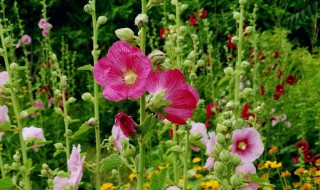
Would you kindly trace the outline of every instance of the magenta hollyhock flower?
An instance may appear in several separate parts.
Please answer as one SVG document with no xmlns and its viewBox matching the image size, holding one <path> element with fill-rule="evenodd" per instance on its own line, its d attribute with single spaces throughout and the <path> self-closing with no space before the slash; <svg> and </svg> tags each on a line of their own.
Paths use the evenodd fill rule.
<svg viewBox="0 0 320 190">
<path fill-rule="evenodd" d="M 306 141 L 299 141 L 296 146 L 296 148 L 297 150 L 302 149 L 303 152 L 307 152 L 309 147 L 308 146 L 308 142 Z"/>
<path fill-rule="evenodd" d="M 8 81 L 9 80 L 9 76 L 7 72 L 5 71 L 1 72 L 0 73 L 0 92 L 1 94 L 4 83 Z"/>
<path fill-rule="evenodd" d="M 167 190 L 181 190 L 179 187 L 175 186 L 171 186 L 166 189 Z"/>
<path fill-rule="evenodd" d="M 246 180 L 249 180 L 249 175 L 248 177 L 249 174 L 254 174 L 256 173 L 256 169 L 254 165 L 251 163 L 246 163 L 236 167 L 236 172 L 239 173 L 239 172 L 243 173 Z M 248 186 L 243 187 L 238 190 L 254 190 L 258 189 L 258 183 L 251 182 L 249 181 L 248 184 Z"/>
<path fill-rule="evenodd" d="M 310 150 L 306 150 L 308 151 L 304 152 L 304 161 L 307 163 L 309 163 L 313 161 L 313 159 L 314 153 Z"/>
<path fill-rule="evenodd" d="M 124 136 L 128 137 L 133 134 L 136 133 L 136 129 L 135 128 L 136 124 L 134 120 L 133 120 L 131 116 L 128 116 L 126 113 L 120 112 L 116 115 L 115 124 L 115 126 L 120 128 L 124 135 Z"/>
<path fill-rule="evenodd" d="M 253 162 L 255 160 L 260 157 L 264 150 L 264 146 L 261 140 L 259 132 L 256 129 L 252 128 L 244 128 L 242 129 L 233 131 L 232 137 L 233 141 L 232 153 L 234 154 L 238 154 L 240 157 L 242 162 L 245 163 Z"/>
<path fill-rule="evenodd" d="M 32 41 L 30 36 L 26 34 L 24 35 L 19 39 L 17 44 L 16 47 L 17 48 L 21 47 L 21 45 L 26 45 L 31 43 L 31 41 Z"/>
<path fill-rule="evenodd" d="M 164 27 L 160 29 L 159 34 L 160 39 L 164 39 L 165 37 L 166 27 L 165 29 Z"/>
<path fill-rule="evenodd" d="M 207 129 L 205 125 L 206 124 L 200 123 L 196 123 L 192 121 L 191 122 L 192 128 L 190 130 L 190 134 L 199 133 L 203 136 L 201 138 L 200 140 L 204 146 L 205 145 L 209 142 L 207 141 L 209 141 L 207 133 Z M 194 146 L 196 145 L 191 145 L 191 148 L 192 150 L 197 152 L 201 150 L 201 148 Z"/>
<path fill-rule="evenodd" d="M 33 126 L 29 127 L 24 127 L 22 130 L 22 136 L 25 141 L 30 141 L 39 140 L 46 141 L 46 140 L 44 136 L 42 128 L 38 128 Z M 33 145 L 32 147 L 36 152 L 38 151 L 38 147 L 37 145 Z"/>
<path fill-rule="evenodd" d="M 151 73 L 148 82 L 147 91 L 155 97 L 160 94 L 164 92 L 163 100 L 170 104 L 163 107 L 157 112 L 160 116 L 165 118 L 173 123 L 182 125 L 186 124 L 185 119 L 193 117 L 193 111 L 196 107 L 199 100 L 199 96 L 195 88 L 185 82 L 184 77 L 181 71 L 177 69 L 168 70 L 159 72 L 155 72 Z"/>
<path fill-rule="evenodd" d="M 114 143 L 116 148 L 117 148 L 118 151 L 121 151 L 122 150 L 122 146 L 121 141 L 124 139 L 128 140 L 128 137 L 125 136 L 122 131 L 121 128 L 115 125 L 114 125 L 112 129 L 112 135 L 114 139 Z"/>
<path fill-rule="evenodd" d="M 118 101 L 123 100 L 128 98 L 135 99 L 139 98 L 146 90 L 146 86 L 147 80 L 152 69 L 152 65 L 148 56 L 145 56 L 141 50 L 133 46 L 126 42 L 122 41 L 116 41 L 109 50 L 106 57 L 102 58 L 95 64 L 94 69 L 94 78 L 98 84 L 103 87 L 103 96 L 107 99 L 113 101 Z"/>
<path fill-rule="evenodd" d="M 40 99 L 39 101 L 35 101 L 33 102 L 33 106 L 38 108 L 42 110 L 44 109 L 44 105 L 42 101 Z"/>
<path fill-rule="evenodd" d="M 209 132 L 209 140 L 206 145 L 206 153 L 211 154 L 213 153 L 213 148 L 216 144 L 215 132 Z M 208 157 L 208 158 L 205 164 L 204 168 L 209 171 L 210 171 L 213 166 L 215 162 L 215 159 L 212 157 Z"/>
</svg>

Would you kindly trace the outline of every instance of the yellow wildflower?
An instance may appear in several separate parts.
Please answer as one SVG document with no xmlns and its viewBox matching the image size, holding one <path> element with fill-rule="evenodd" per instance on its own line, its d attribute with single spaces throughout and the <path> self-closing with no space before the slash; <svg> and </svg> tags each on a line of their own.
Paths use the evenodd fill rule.
<svg viewBox="0 0 320 190">
<path fill-rule="evenodd" d="M 198 167 L 194 167 L 192 170 L 196 171 L 194 172 L 202 171 L 204 169 L 200 166 L 196 166 Z"/>
<path fill-rule="evenodd" d="M 104 183 L 100 188 L 100 190 L 112 190 L 116 187 L 111 183 Z"/>
<path fill-rule="evenodd" d="M 196 174 L 196 178 L 200 179 L 203 178 L 203 175 L 199 174 Z"/>
<path fill-rule="evenodd" d="M 201 161 L 201 158 L 197 157 L 192 160 L 193 163 L 197 163 Z"/>
<path fill-rule="evenodd" d="M 304 172 L 304 168 L 299 168 L 295 170 L 294 174 L 298 175 L 302 175 Z"/>
<path fill-rule="evenodd" d="M 129 176 L 130 181 L 134 181 L 132 180 L 137 179 L 137 174 L 133 173 L 132 172 Z"/>
<path fill-rule="evenodd" d="M 158 168 L 160 170 L 164 169 L 166 167 L 159 165 Z"/>
<path fill-rule="evenodd" d="M 206 185 L 208 189 L 217 190 L 218 190 L 219 186 L 218 181 L 214 180 L 209 180 L 211 181 L 206 182 Z"/>
<path fill-rule="evenodd" d="M 293 182 L 293 186 L 296 188 L 302 186 L 302 183 L 300 182 Z"/>
<path fill-rule="evenodd" d="M 277 169 L 281 167 L 282 167 L 282 163 L 281 162 L 279 163 L 275 162 L 277 161 L 270 162 L 272 161 L 266 161 L 266 164 L 265 162 L 264 166 L 269 169 L 270 168 Z"/>
<path fill-rule="evenodd" d="M 287 177 L 291 175 L 289 171 L 284 171 L 286 172 L 281 172 L 281 177 L 283 178 Z"/>
<path fill-rule="evenodd" d="M 309 190 L 313 189 L 313 187 L 311 183 L 306 183 L 299 189 L 302 190 Z"/>
<path fill-rule="evenodd" d="M 278 152 L 278 148 L 276 146 L 272 146 L 268 151 L 269 154 L 273 154 L 277 152 Z"/>
<path fill-rule="evenodd" d="M 320 177 L 320 171 L 316 171 L 314 175 L 314 176 L 319 177 Z"/>
<path fill-rule="evenodd" d="M 128 184 L 123 185 L 123 187 L 130 187 L 130 183 L 126 183 Z"/>
<path fill-rule="evenodd" d="M 18 95 L 18 98 L 24 98 L 24 95 Z"/>
<path fill-rule="evenodd" d="M 149 182 L 145 182 L 144 184 L 144 188 L 149 189 L 150 185 L 150 183 Z"/>
</svg>

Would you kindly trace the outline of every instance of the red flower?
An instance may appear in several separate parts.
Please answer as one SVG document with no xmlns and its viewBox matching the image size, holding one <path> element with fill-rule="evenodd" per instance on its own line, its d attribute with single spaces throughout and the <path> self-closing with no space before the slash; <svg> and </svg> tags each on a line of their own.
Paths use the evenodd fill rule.
<svg viewBox="0 0 320 190">
<path fill-rule="evenodd" d="M 288 75 L 286 78 L 286 80 L 285 80 L 288 85 L 294 85 L 297 81 L 296 77 L 292 75 Z"/>
<path fill-rule="evenodd" d="M 231 42 L 231 40 L 233 36 L 234 35 L 230 35 L 226 44 L 230 49 L 232 51 L 236 49 L 236 45 Z"/>
<path fill-rule="evenodd" d="M 260 51 L 257 56 L 258 56 L 258 57 L 260 60 L 261 61 L 266 59 L 266 57 L 262 51 Z"/>
<path fill-rule="evenodd" d="M 210 103 L 206 106 L 206 117 L 207 119 L 213 116 L 215 116 L 215 111 L 214 113 L 213 109 L 215 106 L 216 105 L 212 102 Z"/>
<path fill-rule="evenodd" d="M 208 119 L 205 123 L 206 128 L 208 128 L 211 124 L 211 123 Z"/>
<path fill-rule="evenodd" d="M 280 96 L 284 94 L 285 92 L 284 85 L 283 84 L 279 84 L 277 85 L 276 85 L 275 89 L 275 93 Z"/>
<path fill-rule="evenodd" d="M 313 158 L 313 162 L 314 166 L 318 168 L 319 171 L 320 167 L 320 154 L 318 153 L 319 154 L 315 154 Z"/>
<path fill-rule="evenodd" d="M 279 58 L 279 52 L 278 51 L 274 51 L 274 57 L 275 59 Z"/>
<path fill-rule="evenodd" d="M 51 89 L 51 86 L 50 85 L 46 85 L 41 87 L 40 88 L 38 92 L 40 93 L 41 96 L 43 93 L 49 93 Z"/>
<path fill-rule="evenodd" d="M 207 17 L 207 11 L 204 9 L 201 10 L 201 14 L 200 18 L 203 19 Z M 196 13 L 198 16 L 199 14 L 199 10 L 196 10 L 195 14 Z"/>
<path fill-rule="evenodd" d="M 303 152 L 306 152 L 308 149 L 308 142 L 306 141 L 299 141 L 296 146 L 296 148 L 297 150 L 302 149 Z"/>
<path fill-rule="evenodd" d="M 201 12 L 201 16 L 199 17 L 199 10 L 198 10 L 194 13 L 190 15 L 189 20 L 189 22 L 191 26 L 195 26 L 197 23 L 197 18 L 199 18 L 203 19 L 206 18 L 207 14 L 207 11 L 204 9 L 202 9 Z"/>
<path fill-rule="evenodd" d="M 265 92 L 265 88 L 262 84 L 260 87 L 260 96 L 263 96 Z"/>
<path fill-rule="evenodd" d="M 254 49 L 251 49 L 250 54 L 250 59 L 253 59 L 254 57 Z"/>
<path fill-rule="evenodd" d="M 278 73 L 277 78 L 280 79 L 282 75 L 282 71 L 279 69 L 278 68 Z"/>
<path fill-rule="evenodd" d="M 276 100 L 278 100 L 280 96 L 280 95 L 276 93 L 276 94 L 273 95 L 273 99 Z"/>
<path fill-rule="evenodd" d="M 312 151 L 311 150 L 307 150 L 304 154 L 304 160 L 307 164 L 308 163 L 313 161 L 313 157 L 314 155 Z"/>
<path fill-rule="evenodd" d="M 166 28 L 164 28 L 164 27 L 160 29 L 159 35 L 160 39 L 164 39 L 165 38 L 165 34 Z"/>
<path fill-rule="evenodd" d="M 250 108 L 250 104 L 248 103 L 247 102 L 244 106 L 243 110 L 242 111 L 242 117 L 247 120 L 248 120 L 250 116 L 254 117 L 256 116 L 252 113 L 250 113 L 248 112 Z"/>
<path fill-rule="evenodd" d="M 132 117 L 122 112 L 119 112 L 116 116 L 115 125 L 116 127 L 120 127 L 121 129 L 121 130 L 126 137 L 128 137 L 133 134 L 136 133 L 136 129 L 135 128 L 136 124 L 132 118 Z"/>
</svg>

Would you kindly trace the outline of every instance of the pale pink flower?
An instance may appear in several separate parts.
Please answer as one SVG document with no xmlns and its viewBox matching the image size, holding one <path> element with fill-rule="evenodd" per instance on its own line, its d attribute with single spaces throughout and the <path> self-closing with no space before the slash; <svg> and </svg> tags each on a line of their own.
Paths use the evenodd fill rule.
<svg viewBox="0 0 320 190">
<path fill-rule="evenodd" d="M 24 35 L 19 39 L 17 44 L 16 47 L 17 48 L 21 47 L 21 45 L 26 45 L 31 43 L 31 41 L 32 41 L 30 36 L 26 34 Z"/>
<path fill-rule="evenodd" d="M 244 87 L 244 86 L 243 82 L 240 82 L 239 85 L 239 89 L 243 89 Z"/>
<path fill-rule="evenodd" d="M 271 125 L 274 127 L 278 122 L 278 119 L 277 118 L 273 118 L 271 121 Z"/>
<path fill-rule="evenodd" d="M 286 127 L 290 128 L 292 125 L 290 121 L 287 121 L 286 123 L 285 121 Z"/>
<path fill-rule="evenodd" d="M 35 101 L 33 102 L 33 106 L 38 108 L 42 110 L 44 109 L 44 105 L 42 101 L 40 99 L 39 101 Z"/>
<path fill-rule="evenodd" d="M 40 20 L 38 24 L 38 26 L 41 30 L 42 29 L 46 26 L 44 25 L 48 22 L 43 18 L 41 19 Z"/>
<path fill-rule="evenodd" d="M 136 124 L 132 118 L 132 117 L 122 112 L 119 112 L 116 116 L 115 122 L 115 126 L 121 128 L 121 130 L 126 137 L 128 137 L 136 132 L 135 125 L 136 127 Z"/>
<path fill-rule="evenodd" d="M 112 129 L 112 135 L 114 139 L 114 143 L 116 148 L 117 148 L 118 151 L 121 151 L 122 150 L 122 146 L 121 142 L 123 139 L 128 140 L 128 139 L 123 133 L 120 127 L 114 125 Z"/>
<path fill-rule="evenodd" d="M 285 121 L 287 117 L 286 114 L 282 114 L 281 117 L 281 121 Z"/>
<path fill-rule="evenodd" d="M 52 28 L 52 25 L 43 18 L 41 19 L 40 20 L 38 24 L 39 28 L 43 29 L 42 31 L 42 35 L 45 36 L 47 36 Z"/>
<path fill-rule="evenodd" d="M 213 148 L 216 144 L 215 132 L 209 132 L 209 138 L 210 138 L 206 145 L 206 153 L 211 154 L 213 154 Z M 204 168 L 209 171 L 210 171 L 213 166 L 215 162 L 215 159 L 212 157 L 208 157 L 208 158 L 205 164 Z"/>
<path fill-rule="evenodd" d="M 239 173 L 239 172 L 243 173 L 246 180 L 249 180 L 249 174 L 254 174 L 256 173 L 256 169 L 254 165 L 251 163 L 246 163 L 236 167 L 236 172 Z M 248 183 L 249 185 L 241 188 L 238 190 L 254 190 L 258 189 L 258 183 L 251 182 L 249 181 Z"/>
<path fill-rule="evenodd" d="M 9 79 L 8 73 L 5 71 L 1 72 L 0 73 L 0 92 L 1 94 L 4 83 L 8 81 Z"/>
<path fill-rule="evenodd" d="M 29 127 L 24 127 L 22 130 L 22 136 L 25 141 L 30 141 L 39 140 L 46 141 L 45 137 L 44 136 L 42 128 L 37 128 L 33 126 Z M 38 147 L 37 145 L 33 145 L 32 147 L 36 152 L 38 151 Z"/>
<path fill-rule="evenodd" d="M 252 128 L 244 128 L 242 129 L 233 131 L 232 137 L 233 141 L 232 153 L 234 154 L 238 154 L 240 157 L 242 162 L 245 163 L 253 162 L 255 160 L 260 157 L 264 150 L 264 146 L 261 140 L 259 132 L 256 129 Z"/>
<path fill-rule="evenodd" d="M 151 73 L 148 81 L 148 85 L 147 90 L 150 94 L 154 96 L 164 91 L 165 91 L 163 98 L 163 100 L 169 102 L 169 105 L 161 109 L 158 114 L 161 116 L 174 123 L 182 125 L 186 124 L 186 119 L 192 117 L 193 111 L 196 107 L 199 100 L 199 96 L 195 88 L 185 82 L 184 77 L 181 71 L 177 69 L 171 69 L 173 70 L 168 70 L 160 72 L 155 72 Z"/>
<path fill-rule="evenodd" d="M 196 123 L 192 121 L 191 122 L 192 128 L 190 130 L 190 134 L 199 133 L 203 136 L 201 138 L 200 140 L 204 146 L 205 145 L 209 142 L 207 141 L 209 141 L 207 133 L 207 129 L 205 125 L 206 124 L 200 123 Z M 197 152 L 201 150 L 202 149 L 194 145 L 190 145 L 190 146 L 192 150 Z"/>
<path fill-rule="evenodd" d="M 50 33 L 46 30 L 43 30 L 42 33 L 43 36 L 46 36 Z"/>
<path fill-rule="evenodd" d="M 64 190 L 67 185 L 68 187 L 69 183 L 69 179 L 66 177 L 62 178 L 57 176 L 55 177 L 54 177 L 53 181 L 54 185 L 54 189 L 52 190 Z"/>
<path fill-rule="evenodd" d="M 142 96 L 142 95 L 146 90 L 146 86 L 147 80 L 152 69 L 152 65 L 148 56 L 144 55 L 142 51 L 136 47 L 132 46 L 128 43 L 123 41 L 116 41 L 109 50 L 106 56 L 98 61 L 94 66 L 94 78 L 98 84 L 103 87 L 103 96 L 107 99 L 113 101 L 118 101 L 128 99 L 126 98 L 136 99 Z"/>
<path fill-rule="evenodd" d="M 8 108 L 5 104 L 4 106 L 0 106 L 0 123 L 4 122 L 5 121 L 9 121 L 8 110 Z"/>
<path fill-rule="evenodd" d="M 175 186 L 171 186 L 166 189 L 167 190 L 181 190 L 179 187 Z"/>
</svg>

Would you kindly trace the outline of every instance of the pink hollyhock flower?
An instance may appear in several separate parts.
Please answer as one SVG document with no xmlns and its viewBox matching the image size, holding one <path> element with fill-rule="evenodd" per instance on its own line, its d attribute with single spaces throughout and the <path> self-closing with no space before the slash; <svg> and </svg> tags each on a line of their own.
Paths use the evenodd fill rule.
<svg viewBox="0 0 320 190">
<path fill-rule="evenodd" d="M 264 150 L 264 146 L 261 140 L 259 132 L 256 129 L 252 128 L 244 128 L 242 129 L 233 131 L 232 137 L 233 141 L 232 153 L 234 154 L 238 154 L 240 157 L 242 162 L 245 163 L 253 162 L 255 160 L 260 157 Z"/>
<path fill-rule="evenodd" d="M 0 73 L 0 92 L 1 94 L 4 83 L 8 81 L 9 79 L 8 73 L 5 71 L 1 72 Z"/>
<path fill-rule="evenodd" d="M 106 57 L 102 58 L 95 64 L 94 69 L 94 78 L 98 84 L 103 87 L 103 96 L 107 99 L 113 101 L 118 101 L 123 100 L 128 98 L 135 99 L 139 98 L 146 90 L 146 86 L 147 80 L 152 69 L 152 65 L 148 56 L 145 56 L 141 50 L 133 46 L 126 42 L 122 41 L 116 41 L 109 50 Z"/>
<path fill-rule="evenodd" d="M 32 41 L 30 36 L 26 34 L 22 36 L 21 39 L 20 38 L 16 47 L 17 48 L 21 46 L 22 45 L 27 45 L 31 43 L 31 41 Z"/>
<path fill-rule="evenodd" d="M 38 108 L 42 110 L 44 109 L 44 105 L 42 101 L 41 100 L 39 101 L 35 101 L 33 102 L 33 106 Z"/>
<path fill-rule="evenodd" d="M 166 189 L 167 190 L 181 190 L 179 187 L 175 186 L 171 186 Z"/>
<path fill-rule="evenodd" d="M 290 121 L 287 121 L 286 123 L 285 121 L 286 127 L 290 128 L 292 125 Z"/>
<path fill-rule="evenodd" d="M 209 141 L 207 133 L 207 129 L 205 125 L 206 124 L 200 123 L 196 123 L 192 121 L 191 122 L 192 128 L 190 130 L 190 134 L 200 133 L 202 136 L 200 140 L 204 146 L 205 145 L 209 142 L 207 141 Z M 193 145 L 191 145 L 191 148 L 192 150 L 197 152 L 201 150 L 202 149 Z"/>
<path fill-rule="evenodd" d="M 136 124 L 134 120 L 133 120 L 131 116 L 129 116 L 126 114 L 122 112 L 119 112 L 116 116 L 115 122 L 115 126 L 120 128 L 124 135 L 124 136 L 128 137 L 133 134 L 136 133 L 136 129 L 135 128 Z"/>
<path fill-rule="evenodd" d="M 45 26 L 47 22 L 43 17 L 42 20 L 41 18 L 38 24 L 38 27 L 41 29 L 45 28 Z"/>
<path fill-rule="evenodd" d="M 185 119 L 193 117 L 192 111 L 196 108 L 199 97 L 196 89 L 191 86 L 185 82 L 184 77 L 181 71 L 177 69 L 173 69 L 160 72 L 155 72 L 151 73 L 148 82 L 147 91 L 154 96 L 150 98 L 150 100 L 155 99 L 157 103 L 150 101 L 148 105 L 155 107 L 153 111 L 159 114 L 159 115 L 176 124 L 184 125 L 186 123 Z"/>
<path fill-rule="evenodd" d="M 285 121 L 287 117 L 286 114 L 282 114 L 281 117 L 281 121 Z"/>
<path fill-rule="evenodd" d="M 246 163 L 236 167 L 236 172 L 239 173 L 239 172 L 243 173 L 246 180 L 249 180 L 249 175 L 248 177 L 249 174 L 254 174 L 256 173 L 256 169 L 254 165 L 251 163 Z M 251 182 L 249 181 L 248 184 L 248 186 L 243 187 L 238 190 L 254 190 L 258 189 L 258 183 Z"/>
<path fill-rule="evenodd" d="M 216 144 L 215 132 L 209 132 L 209 138 L 210 138 L 206 145 L 206 153 L 211 154 L 213 153 L 213 148 Z M 213 166 L 215 162 L 215 159 L 212 157 L 208 157 L 208 158 L 205 164 L 204 168 L 209 171 L 210 171 Z"/>
<path fill-rule="evenodd" d="M 24 140 L 26 141 L 30 141 L 39 140 L 46 141 L 45 136 L 44 138 L 43 130 L 41 128 L 37 128 L 33 126 L 29 127 L 24 127 L 22 130 L 22 135 Z M 37 145 L 33 145 L 32 147 L 36 152 L 38 151 L 38 147 Z"/>
<path fill-rule="evenodd" d="M 278 119 L 277 118 L 273 118 L 272 120 L 271 118 L 271 124 L 273 127 L 278 123 Z"/>
<path fill-rule="evenodd" d="M 122 150 L 122 146 L 121 141 L 124 139 L 128 140 L 128 137 L 125 136 L 122 131 L 121 128 L 115 125 L 114 125 L 112 129 L 112 135 L 114 139 L 114 143 L 116 148 L 117 148 L 118 151 L 121 151 Z"/>
<path fill-rule="evenodd" d="M 303 152 L 307 152 L 309 147 L 308 146 L 308 142 L 306 141 L 299 141 L 296 146 L 296 148 L 297 150 L 302 149 Z"/>
<path fill-rule="evenodd" d="M 70 170 L 70 174 L 69 178 L 65 177 L 63 178 L 56 176 L 53 181 L 54 181 L 54 190 L 64 190 L 66 186 L 67 187 L 71 187 L 75 190 L 76 190 L 79 188 L 77 187 L 80 182 L 82 178 L 83 172 L 83 164 L 85 159 L 84 155 L 83 157 L 80 156 L 81 148 L 80 143 L 76 148 L 73 144 L 73 147 L 72 152 L 67 162 L 69 170 Z"/>
<path fill-rule="evenodd" d="M 8 108 L 5 104 L 4 106 L 0 106 L 0 123 L 7 121 L 9 121 L 8 110 Z"/>
</svg>

